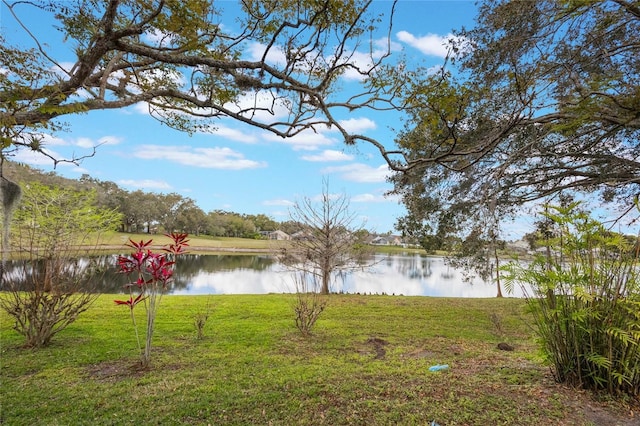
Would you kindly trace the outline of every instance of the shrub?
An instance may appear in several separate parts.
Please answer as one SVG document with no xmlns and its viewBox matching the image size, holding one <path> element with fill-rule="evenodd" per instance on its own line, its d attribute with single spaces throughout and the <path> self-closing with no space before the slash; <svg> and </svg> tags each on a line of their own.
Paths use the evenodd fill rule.
<svg viewBox="0 0 640 426">
<path fill-rule="evenodd" d="M 15 212 L 12 228 L 11 255 L 17 259 L 11 269 L 3 269 L 2 286 L 8 293 L 0 299 L 0 306 L 15 320 L 14 329 L 26 338 L 25 346 L 38 347 L 47 345 L 55 335 L 77 319 L 80 314 L 87 310 L 97 296 L 90 287 L 91 280 L 102 268 L 90 255 L 96 250 L 100 234 L 114 227 L 120 220 L 120 215 L 114 211 L 95 207 L 95 191 L 80 191 L 31 183 L 25 189 L 21 204 Z M 78 249 L 82 248 L 82 258 Z"/>
<path fill-rule="evenodd" d="M 543 214 L 553 226 L 543 243 L 547 254 L 536 257 L 528 266 L 513 262 L 505 267 L 507 281 L 511 287 L 516 283 L 522 285 L 535 321 L 536 328 L 544 353 L 551 364 L 557 380 L 585 388 L 607 391 L 612 394 L 640 395 L 640 294 L 637 245 L 624 236 L 607 231 L 603 225 L 578 209 L 578 203 L 564 207 L 551 207 Z"/>
<path fill-rule="evenodd" d="M 293 308 L 295 316 L 295 324 L 299 331 L 305 336 L 309 336 L 319 317 L 326 307 L 328 299 L 327 294 L 321 294 L 320 289 L 319 277 L 315 275 L 300 272 L 294 275 L 294 281 L 296 292 L 296 296 Z"/>
</svg>

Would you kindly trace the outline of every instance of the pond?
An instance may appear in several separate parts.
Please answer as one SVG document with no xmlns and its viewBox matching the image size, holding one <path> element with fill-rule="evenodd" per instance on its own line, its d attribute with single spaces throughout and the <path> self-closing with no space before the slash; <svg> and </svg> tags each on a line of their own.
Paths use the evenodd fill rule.
<svg viewBox="0 0 640 426">
<path fill-rule="evenodd" d="M 463 271 L 447 266 L 443 258 L 415 254 L 397 255 L 385 255 L 379 254 L 374 256 L 374 265 L 370 269 L 353 271 L 339 278 L 330 289 L 334 292 L 418 296 L 461 297 L 495 297 L 497 288 L 494 283 L 487 283 L 476 277 L 470 283 L 463 280 Z M 271 257 L 264 255 L 203 255 L 192 254 L 182 256 L 177 263 L 177 268 L 171 294 L 258 294 L 295 292 L 292 274 Z M 101 293 L 117 293 L 122 292 L 127 279 L 112 268 L 96 283 Z M 113 256 L 104 260 L 107 264 L 114 265 L 117 259 Z M 523 293 L 519 291 L 510 296 L 521 297 Z"/>
<path fill-rule="evenodd" d="M 417 296 L 456 297 L 494 297 L 497 292 L 495 284 L 486 282 L 474 276 L 470 282 L 463 280 L 466 274 L 462 271 L 447 265 L 444 258 L 417 254 L 393 255 L 378 254 L 373 256 L 372 266 L 363 270 L 352 271 L 339 277 L 332 285 L 331 292 Z M 296 291 L 292 273 L 270 256 L 264 255 L 208 255 L 188 254 L 180 257 L 174 277 L 171 294 L 248 294 L 291 293 Z M 101 293 L 123 293 L 128 278 L 116 272 L 116 255 L 101 257 L 101 264 L 105 265 L 105 273 L 96 279 L 91 286 Z M 17 282 L 22 274 L 20 266 L 8 263 L 5 278 Z M 522 291 L 518 289 L 515 293 L 505 296 L 522 297 Z M 88 263 L 79 259 L 77 266 Z"/>
</svg>

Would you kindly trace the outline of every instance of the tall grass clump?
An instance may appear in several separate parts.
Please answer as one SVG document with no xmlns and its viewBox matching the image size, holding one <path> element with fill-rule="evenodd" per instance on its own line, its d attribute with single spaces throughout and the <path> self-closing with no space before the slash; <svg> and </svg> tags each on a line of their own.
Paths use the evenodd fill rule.
<svg viewBox="0 0 640 426">
<path fill-rule="evenodd" d="M 521 285 L 532 313 L 543 352 L 552 366 L 556 380 L 589 389 L 606 391 L 612 394 L 640 395 L 640 326 L 639 243 L 638 238 L 611 232 L 580 209 L 577 202 L 564 207 L 549 207 L 545 209 L 541 245 L 544 251 L 527 265 L 519 262 L 512 262 L 504 268 L 508 286 Z"/>
</svg>

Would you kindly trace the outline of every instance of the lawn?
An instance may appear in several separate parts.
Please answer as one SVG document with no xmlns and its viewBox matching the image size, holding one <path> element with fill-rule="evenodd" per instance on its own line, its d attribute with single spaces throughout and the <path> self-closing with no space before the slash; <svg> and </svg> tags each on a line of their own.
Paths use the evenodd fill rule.
<svg viewBox="0 0 640 426">
<path fill-rule="evenodd" d="M 261 251 L 268 252 L 274 243 L 268 240 L 241 238 L 224 237 L 198 236 L 189 235 L 191 251 L 196 250 L 202 252 L 231 251 Z M 118 249 L 128 242 L 129 239 L 136 241 L 144 240 L 145 241 L 152 239 L 154 246 L 161 246 L 170 242 L 171 240 L 162 234 L 150 234 L 111 232 L 102 237 L 98 247 L 106 249 Z"/>
<path fill-rule="evenodd" d="M 554 383 L 548 370 L 538 356 L 522 299 L 470 299 L 345 295 L 333 295 L 312 336 L 304 339 L 294 326 L 292 307 L 295 295 L 270 294 L 264 295 L 164 296 L 156 325 L 152 369 L 145 371 L 136 368 L 136 346 L 127 308 L 112 303 L 117 296 L 103 295 L 80 319 L 55 337 L 50 347 L 37 350 L 21 348 L 21 337 L 14 331 L 8 314 L 0 312 L 1 363 L 0 424 L 15 425 L 150 425 L 391 425 L 426 425 L 433 421 L 440 425 L 638 425 L 638 413 L 629 401 L 613 401 Z M 198 339 L 193 319 L 211 307 L 203 339 Z M 430 365 L 449 364 L 448 371 L 429 372 Z M 496 346 L 503 341 L 515 347 L 514 351 L 501 351 Z"/>
<path fill-rule="evenodd" d="M 224 237 L 215 237 L 204 235 L 199 236 L 189 235 L 190 245 L 188 251 L 202 253 L 206 253 L 233 252 L 239 254 L 268 253 L 288 243 L 285 241 L 279 241 L 259 239 Z M 130 239 L 137 241 L 142 241 L 153 240 L 153 247 L 159 247 L 172 241 L 163 234 L 151 234 L 111 232 L 101 236 L 97 249 L 110 252 L 117 251 L 127 251 L 125 245 Z M 397 246 L 372 246 L 375 252 L 388 254 L 401 253 L 426 253 L 421 249 L 410 249 Z"/>
</svg>

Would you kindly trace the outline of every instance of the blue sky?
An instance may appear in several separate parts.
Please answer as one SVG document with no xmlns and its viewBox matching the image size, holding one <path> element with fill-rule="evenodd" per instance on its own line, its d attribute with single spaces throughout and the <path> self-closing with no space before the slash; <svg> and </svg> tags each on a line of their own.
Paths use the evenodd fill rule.
<svg viewBox="0 0 640 426">
<path fill-rule="evenodd" d="M 218 209 L 250 214 L 264 213 L 279 221 L 287 220 L 290 207 L 300 196 L 313 197 L 321 193 L 323 178 L 328 179 L 330 192 L 345 193 L 351 200 L 350 209 L 363 220 L 367 229 L 379 232 L 391 231 L 397 218 L 405 212 L 397 199 L 383 196 L 392 186 L 385 181 L 388 170 L 383 160 L 375 150 L 365 144 L 347 148 L 336 132 L 328 131 L 303 135 L 286 141 L 258 129 L 232 121 L 220 121 L 215 132 L 189 135 L 169 128 L 148 116 L 145 104 L 111 111 L 93 111 L 86 114 L 64 117 L 69 129 L 44 140 L 51 154 L 61 157 L 86 154 L 95 144 L 101 144 L 95 156 L 84 160 L 79 166 L 60 164 L 55 171 L 66 177 L 77 178 L 86 173 L 98 179 L 116 182 L 123 189 L 159 192 L 175 192 L 193 199 L 206 212 Z M 441 65 L 445 53 L 442 43 L 453 28 L 472 27 L 476 9 L 472 1 L 401 1 L 397 7 L 391 40 L 395 55 L 404 54 L 429 66 Z M 390 114 L 369 115 L 356 111 L 340 120 L 391 147 L 399 122 L 398 117 Z M 72 61 L 73 44 L 64 42 L 44 15 L 21 16 L 36 36 L 48 43 L 46 48 L 58 61 Z M 4 5 L 0 5 L 0 24 L 2 33 L 9 43 L 31 48 L 32 43 L 11 17 Z M 15 159 L 47 171 L 53 170 L 52 164 L 43 157 L 21 153 Z M 375 11 L 388 12 L 391 2 L 378 0 L 373 6 Z M 357 81 L 346 78 L 340 84 L 347 90 Z M 224 6 L 234 7 L 233 2 L 222 2 Z M 386 34 L 381 32 L 379 42 Z"/>
</svg>

